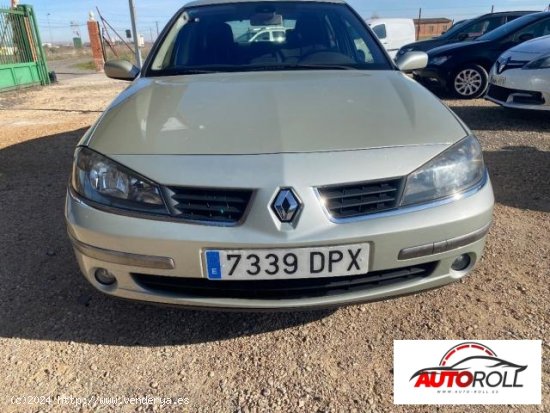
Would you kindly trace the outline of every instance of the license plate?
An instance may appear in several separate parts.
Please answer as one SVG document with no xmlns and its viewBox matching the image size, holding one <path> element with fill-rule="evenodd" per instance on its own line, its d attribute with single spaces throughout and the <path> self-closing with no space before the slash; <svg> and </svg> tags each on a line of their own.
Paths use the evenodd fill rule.
<svg viewBox="0 0 550 413">
<path fill-rule="evenodd" d="M 492 74 L 490 83 L 491 83 L 497 86 L 504 86 L 506 83 L 506 77 L 504 76 L 493 75 Z"/>
<path fill-rule="evenodd" d="M 352 245 L 309 248 L 281 249 L 224 250 L 208 250 L 203 253 L 203 257 L 208 280 L 264 280 L 287 279 L 319 278 L 365 274 L 368 270 L 370 247 L 370 243 Z"/>
</svg>

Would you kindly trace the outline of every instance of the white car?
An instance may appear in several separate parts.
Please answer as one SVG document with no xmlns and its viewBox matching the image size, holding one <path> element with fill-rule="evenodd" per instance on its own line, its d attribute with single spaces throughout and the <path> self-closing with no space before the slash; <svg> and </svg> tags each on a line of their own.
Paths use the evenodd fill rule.
<svg viewBox="0 0 550 413">
<path fill-rule="evenodd" d="M 238 43 L 244 43 L 267 42 L 272 42 L 281 43 L 285 41 L 286 35 L 286 27 L 267 27 L 253 30 L 249 30 L 245 33 L 237 38 L 236 41 Z"/>
<path fill-rule="evenodd" d="M 505 107 L 521 109 L 542 110 L 550 111 L 550 36 L 545 36 L 524 43 L 505 52 L 497 61 L 491 71 L 489 88 L 486 95 L 486 99 Z"/>
</svg>

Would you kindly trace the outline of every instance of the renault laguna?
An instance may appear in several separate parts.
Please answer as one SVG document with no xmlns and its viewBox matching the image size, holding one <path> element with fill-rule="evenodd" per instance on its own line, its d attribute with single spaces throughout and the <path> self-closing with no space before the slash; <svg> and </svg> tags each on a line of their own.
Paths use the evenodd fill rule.
<svg viewBox="0 0 550 413">
<path fill-rule="evenodd" d="M 479 262 L 491 221 L 494 198 L 478 140 L 450 109 L 405 74 L 428 64 L 424 52 L 407 52 L 394 64 L 369 28 L 351 7 L 341 0 L 250 1 L 234 0 L 205 0 L 187 4 L 168 23 L 141 69 L 121 60 L 106 63 L 105 70 L 109 77 L 132 81 L 85 134 L 76 149 L 66 204 L 67 229 L 82 272 L 91 284 L 106 294 L 128 299 L 200 308 L 275 310 L 349 305 L 415 293 L 462 279 Z M 267 33 L 254 41 L 248 40 L 257 33 Z"/>
</svg>

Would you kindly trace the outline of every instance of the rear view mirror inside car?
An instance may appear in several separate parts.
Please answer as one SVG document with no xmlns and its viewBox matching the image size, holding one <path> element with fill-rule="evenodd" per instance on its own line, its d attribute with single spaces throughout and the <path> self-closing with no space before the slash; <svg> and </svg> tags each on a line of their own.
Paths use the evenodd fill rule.
<svg viewBox="0 0 550 413">
<path fill-rule="evenodd" d="M 283 26 L 283 16 L 274 12 L 260 12 L 250 17 L 250 22 L 251 26 L 263 26 L 261 27 L 270 26 Z"/>
</svg>

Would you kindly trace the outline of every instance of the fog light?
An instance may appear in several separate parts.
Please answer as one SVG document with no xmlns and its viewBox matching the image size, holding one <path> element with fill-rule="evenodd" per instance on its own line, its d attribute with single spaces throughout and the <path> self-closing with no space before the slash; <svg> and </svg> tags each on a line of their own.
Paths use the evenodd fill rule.
<svg viewBox="0 0 550 413">
<path fill-rule="evenodd" d="M 116 281 L 116 277 L 107 270 L 103 268 L 100 268 L 95 271 L 95 277 L 98 282 L 103 285 L 110 286 L 108 285 L 113 285 Z"/>
<path fill-rule="evenodd" d="M 451 268 L 456 271 L 462 271 L 466 269 L 470 264 L 471 263 L 471 259 L 469 255 L 468 254 L 464 254 L 456 258 L 452 264 Z"/>
</svg>

